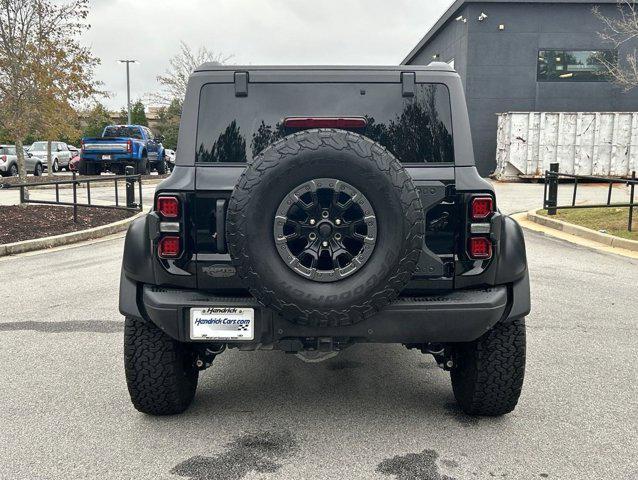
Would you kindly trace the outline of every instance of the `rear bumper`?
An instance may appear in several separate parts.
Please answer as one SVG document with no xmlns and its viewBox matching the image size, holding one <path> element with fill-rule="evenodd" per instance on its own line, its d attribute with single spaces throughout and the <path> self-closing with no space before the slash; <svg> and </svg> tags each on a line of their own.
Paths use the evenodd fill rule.
<svg viewBox="0 0 638 480">
<path fill-rule="evenodd" d="M 107 164 L 122 162 L 136 162 L 138 159 L 130 154 L 114 153 L 102 153 L 100 154 L 85 154 L 82 156 L 82 160 L 90 162 L 99 163 L 109 163 Z M 101 155 L 111 155 L 111 159 L 103 159 Z"/>
<path fill-rule="evenodd" d="M 184 342 L 190 342 L 189 311 L 190 307 L 247 307 L 255 309 L 255 339 L 251 342 L 235 342 L 246 347 L 261 345 L 284 349 L 295 340 L 313 338 L 329 338 L 346 343 L 359 343 L 363 342 L 384 343 L 466 342 L 474 340 L 493 327 L 497 322 L 526 315 L 529 311 L 529 282 L 526 275 L 518 284 L 475 290 L 460 290 L 448 293 L 415 297 L 402 297 L 367 320 L 352 325 L 336 327 L 318 327 L 298 325 L 284 319 L 275 312 L 262 306 L 253 297 L 229 297 L 217 296 L 193 290 L 179 290 L 139 284 L 122 275 L 120 294 L 120 310 L 122 314 L 150 320 L 171 337 Z"/>
</svg>

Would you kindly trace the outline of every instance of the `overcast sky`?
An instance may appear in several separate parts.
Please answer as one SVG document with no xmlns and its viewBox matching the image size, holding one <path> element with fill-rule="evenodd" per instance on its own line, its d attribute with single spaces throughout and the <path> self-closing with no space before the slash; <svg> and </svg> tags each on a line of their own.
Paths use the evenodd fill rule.
<svg viewBox="0 0 638 480">
<path fill-rule="evenodd" d="M 178 51 L 180 39 L 196 49 L 202 45 L 213 51 L 233 55 L 233 64 L 368 64 L 377 65 L 398 64 L 416 44 L 450 4 L 450 0 L 91 0 L 90 29 L 82 38 L 102 61 L 96 76 L 113 96 L 104 102 L 110 107 L 118 109 L 126 105 L 125 67 L 116 61 L 121 58 L 135 58 L 141 63 L 131 66 L 132 98 L 136 99 L 157 90 L 156 76 L 164 72 L 168 65 L 168 59 Z"/>
</svg>

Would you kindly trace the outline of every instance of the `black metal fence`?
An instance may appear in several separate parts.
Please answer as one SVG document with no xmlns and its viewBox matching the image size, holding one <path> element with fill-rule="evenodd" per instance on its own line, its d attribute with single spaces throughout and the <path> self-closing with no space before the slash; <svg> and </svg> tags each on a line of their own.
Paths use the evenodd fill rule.
<svg viewBox="0 0 638 480">
<path fill-rule="evenodd" d="M 550 163 L 550 170 L 545 172 L 544 187 L 544 197 L 543 208 L 547 210 L 548 215 L 555 215 L 558 209 L 597 208 L 611 208 L 628 207 L 628 231 L 632 231 L 633 215 L 633 211 L 638 205 L 635 201 L 635 188 L 638 183 L 635 170 L 630 179 L 626 179 L 559 173 L 559 163 Z M 608 183 L 607 201 L 603 204 L 584 204 L 576 205 L 576 199 L 579 182 L 599 182 Z M 569 179 L 573 180 L 573 188 L 572 201 L 570 205 L 557 205 L 559 179 Z M 615 184 L 624 184 L 628 186 L 630 190 L 630 198 L 628 203 L 611 203 L 612 189 Z"/>
<path fill-rule="evenodd" d="M 54 180 L 47 182 L 33 183 L 29 184 L 1 185 L 3 189 L 11 188 L 20 190 L 20 203 L 27 203 L 48 205 L 67 206 L 73 207 L 73 220 L 77 224 L 77 207 L 84 207 L 136 211 L 142 211 L 143 207 L 142 194 L 142 174 L 133 174 L 133 167 L 126 167 L 126 174 L 117 176 L 106 176 L 95 178 L 86 178 L 78 177 L 74 171 L 72 180 Z M 105 204 L 93 203 L 91 199 L 91 188 L 93 184 L 113 182 L 114 186 L 114 204 Z M 27 193 L 28 189 L 43 186 L 55 186 L 55 200 L 31 199 Z M 61 200 L 60 190 L 68 185 L 72 190 L 72 201 Z M 86 202 L 78 202 L 78 186 L 86 184 Z M 125 182 L 125 197 L 123 204 L 120 199 L 118 186 Z M 136 202 L 136 190 L 139 196 Z"/>
</svg>

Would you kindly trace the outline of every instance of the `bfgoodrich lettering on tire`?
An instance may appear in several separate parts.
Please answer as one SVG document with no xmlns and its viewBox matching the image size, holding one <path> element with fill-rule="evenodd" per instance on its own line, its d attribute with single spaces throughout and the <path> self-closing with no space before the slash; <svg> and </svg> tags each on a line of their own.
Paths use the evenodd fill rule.
<svg viewBox="0 0 638 480">
<path fill-rule="evenodd" d="M 245 284 L 259 301 L 297 323 L 317 325 L 345 325 L 367 318 L 396 298 L 409 280 L 416 267 L 423 242 L 423 211 L 417 190 L 398 160 L 383 147 L 363 136 L 341 130 L 315 129 L 293 134 L 272 145 L 259 154 L 240 177 L 229 202 L 227 221 L 227 238 L 230 254 Z"/>
</svg>

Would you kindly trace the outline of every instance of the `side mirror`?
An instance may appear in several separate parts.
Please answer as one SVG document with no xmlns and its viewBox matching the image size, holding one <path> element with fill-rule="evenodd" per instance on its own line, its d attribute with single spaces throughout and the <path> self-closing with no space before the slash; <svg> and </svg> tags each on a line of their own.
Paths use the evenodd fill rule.
<svg viewBox="0 0 638 480">
<path fill-rule="evenodd" d="M 155 138 L 157 142 L 162 143 L 165 139 L 166 138 L 162 135 L 157 135 Z"/>
</svg>

